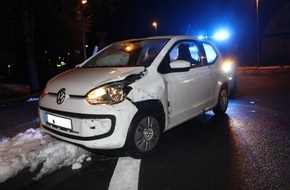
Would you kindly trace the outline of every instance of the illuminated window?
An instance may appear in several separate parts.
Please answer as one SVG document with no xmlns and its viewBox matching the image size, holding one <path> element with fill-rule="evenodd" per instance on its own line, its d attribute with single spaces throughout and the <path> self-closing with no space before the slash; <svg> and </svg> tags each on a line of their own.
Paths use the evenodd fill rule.
<svg viewBox="0 0 290 190">
<path fill-rule="evenodd" d="M 189 41 L 183 41 L 183 42 L 176 44 L 169 54 L 170 60 L 171 61 L 178 60 L 176 59 L 188 61 L 194 64 L 200 63 L 201 61 L 199 54 L 199 50 L 195 42 Z"/>
<path fill-rule="evenodd" d="M 214 46 L 212 46 L 209 44 L 203 43 L 203 46 L 205 51 L 208 64 L 209 64 L 213 63 L 216 59 L 217 57 L 217 53 L 213 47 Z"/>
</svg>

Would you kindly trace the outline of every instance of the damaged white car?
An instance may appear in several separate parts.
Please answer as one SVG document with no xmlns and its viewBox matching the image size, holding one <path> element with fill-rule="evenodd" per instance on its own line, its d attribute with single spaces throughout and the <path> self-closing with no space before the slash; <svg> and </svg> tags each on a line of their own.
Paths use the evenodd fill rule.
<svg viewBox="0 0 290 190">
<path fill-rule="evenodd" d="M 209 41 L 199 40 L 195 37 L 185 36 L 162 36 L 139 39 L 135 39 L 113 43 L 91 57 L 76 68 L 67 71 L 55 77 L 48 82 L 39 102 L 39 113 L 41 121 L 41 128 L 46 132 L 60 139 L 85 146 L 92 149 L 112 149 L 123 148 L 128 155 L 137 158 L 141 158 L 154 152 L 158 146 L 163 132 L 210 110 L 217 114 L 222 114 L 226 112 L 228 104 L 229 84 L 228 78 L 222 68 L 222 57 L 216 46 Z"/>
</svg>

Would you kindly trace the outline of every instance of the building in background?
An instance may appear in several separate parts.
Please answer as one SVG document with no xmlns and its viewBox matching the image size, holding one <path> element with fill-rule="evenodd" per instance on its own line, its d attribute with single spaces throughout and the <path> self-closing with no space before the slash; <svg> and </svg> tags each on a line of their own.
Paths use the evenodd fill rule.
<svg viewBox="0 0 290 190">
<path fill-rule="evenodd" d="M 263 65 L 283 65 L 290 64 L 290 3 L 289 1 L 277 11 L 277 12 L 269 21 L 262 37 L 261 44 L 261 58 Z"/>
</svg>

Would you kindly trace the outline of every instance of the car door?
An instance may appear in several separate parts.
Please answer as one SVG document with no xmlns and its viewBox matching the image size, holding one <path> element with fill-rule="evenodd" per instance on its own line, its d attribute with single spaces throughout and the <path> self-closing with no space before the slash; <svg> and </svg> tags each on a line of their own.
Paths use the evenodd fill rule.
<svg viewBox="0 0 290 190">
<path fill-rule="evenodd" d="M 162 64 L 164 70 L 160 69 L 161 73 L 163 72 L 163 77 L 165 81 L 167 89 L 168 102 L 169 122 L 169 128 L 174 126 L 200 113 L 205 109 L 207 105 L 209 100 L 210 82 L 210 70 L 208 66 L 204 66 L 201 59 L 200 49 L 196 41 L 183 41 L 174 45 L 172 49 L 168 53 L 164 60 L 161 64 Z M 171 62 L 176 60 L 183 60 L 188 61 L 192 64 L 190 69 L 174 69 L 170 68 L 164 69 L 169 66 Z"/>
</svg>

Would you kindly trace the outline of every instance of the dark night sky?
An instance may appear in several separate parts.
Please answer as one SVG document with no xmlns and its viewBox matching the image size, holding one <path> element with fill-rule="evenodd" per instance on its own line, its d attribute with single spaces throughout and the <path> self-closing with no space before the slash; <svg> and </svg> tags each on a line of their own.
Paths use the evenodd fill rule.
<svg viewBox="0 0 290 190">
<path fill-rule="evenodd" d="M 256 60 L 256 44 L 257 40 L 256 23 L 256 0 L 193 0 L 189 1 L 181 0 L 127 0 L 121 9 L 110 19 L 107 42 L 112 42 L 132 38 L 154 36 L 154 28 L 152 25 L 153 21 L 158 21 L 158 35 L 166 35 L 185 34 L 197 36 L 201 34 L 211 36 L 216 30 L 225 28 L 230 30 L 230 39 L 225 43 L 219 42 L 220 46 L 227 48 L 230 44 L 236 53 L 243 57 L 248 57 L 250 61 L 246 61 L 247 65 Z M 289 0 L 259 0 L 259 20 L 260 40 L 265 27 L 270 18 Z"/>
<path fill-rule="evenodd" d="M 170 0 L 127 0 L 122 9 L 117 13 L 117 17 L 112 19 L 111 26 L 112 30 L 110 34 L 116 38 L 124 38 L 150 36 L 154 35 L 154 29 L 152 23 L 155 19 L 158 23 L 158 34 L 162 35 L 179 34 L 184 34 L 197 35 L 201 33 L 211 35 L 217 28 L 227 28 L 231 30 L 232 36 L 236 38 L 238 37 L 250 35 L 255 35 L 256 31 L 256 0 L 204 0 L 194 1 Z M 287 0 L 259 0 L 259 20 L 261 29 L 263 28 L 267 20 L 276 12 L 278 8 L 282 6 Z"/>
<path fill-rule="evenodd" d="M 235 44 L 242 57 L 251 57 L 251 61 L 247 61 L 247 65 L 253 63 L 256 55 L 256 0 L 162 0 L 122 0 L 122 7 L 113 13 L 108 9 L 101 8 L 106 15 L 104 20 L 101 20 L 102 25 L 94 24 L 93 26 L 95 31 L 104 31 L 108 34 L 105 40 L 107 44 L 117 41 L 132 38 L 154 36 L 154 28 L 152 25 L 153 21 L 158 21 L 158 35 L 177 35 L 184 34 L 193 35 L 206 34 L 210 37 L 218 28 L 228 28 L 231 32 L 231 37 L 227 43 Z M 63 54 L 76 46 L 71 47 L 72 43 L 67 43 L 70 48 L 66 47 L 66 42 L 62 35 L 67 33 L 58 32 L 58 26 L 62 26 L 61 19 L 49 16 L 54 15 L 50 8 L 48 12 L 44 12 L 38 23 L 39 27 L 34 37 L 38 37 L 38 43 L 34 49 L 41 51 L 51 46 L 48 52 L 53 52 L 52 55 L 56 57 L 63 56 Z M 262 34 L 267 22 L 283 4 L 290 0 L 259 0 L 259 19 L 261 35 Z M 24 73 L 21 69 L 23 67 L 22 60 L 24 56 L 23 50 L 21 50 L 22 46 L 17 44 L 16 49 L 18 59 L 14 58 L 14 48 L 10 47 L 12 53 L 13 61 L 19 64 L 20 73 Z M 92 54 L 93 49 L 98 43 L 95 35 L 92 31 L 91 38 L 87 39 L 91 41 L 88 57 Z M 73 20 L 72 24 L 77 27 L 77 20 Z M 66 35 L 67 41 L 71 42 L 70 35 Z M 2 65 L 6 68 L 6 62 L 2 60 Z M 10 35 L 5 29 L 4 34 Z M 42 22 L 42 19 L 47 20 L 47 22 Z M 50 25 L 48 21 L 53 21 Z M 55 21 L 59 25 L 54 25 Z M 7 43 L 11 38 L 7 38 Z M 8 43 L 8 45 L 13 45 L 13 43 Z M 81 2 L 79 0 L 73 2 Z M 95 0 L 87 0 L 92 2 Z M 96 9 L 96 13 L 100 13 Z"/>
</svg>

